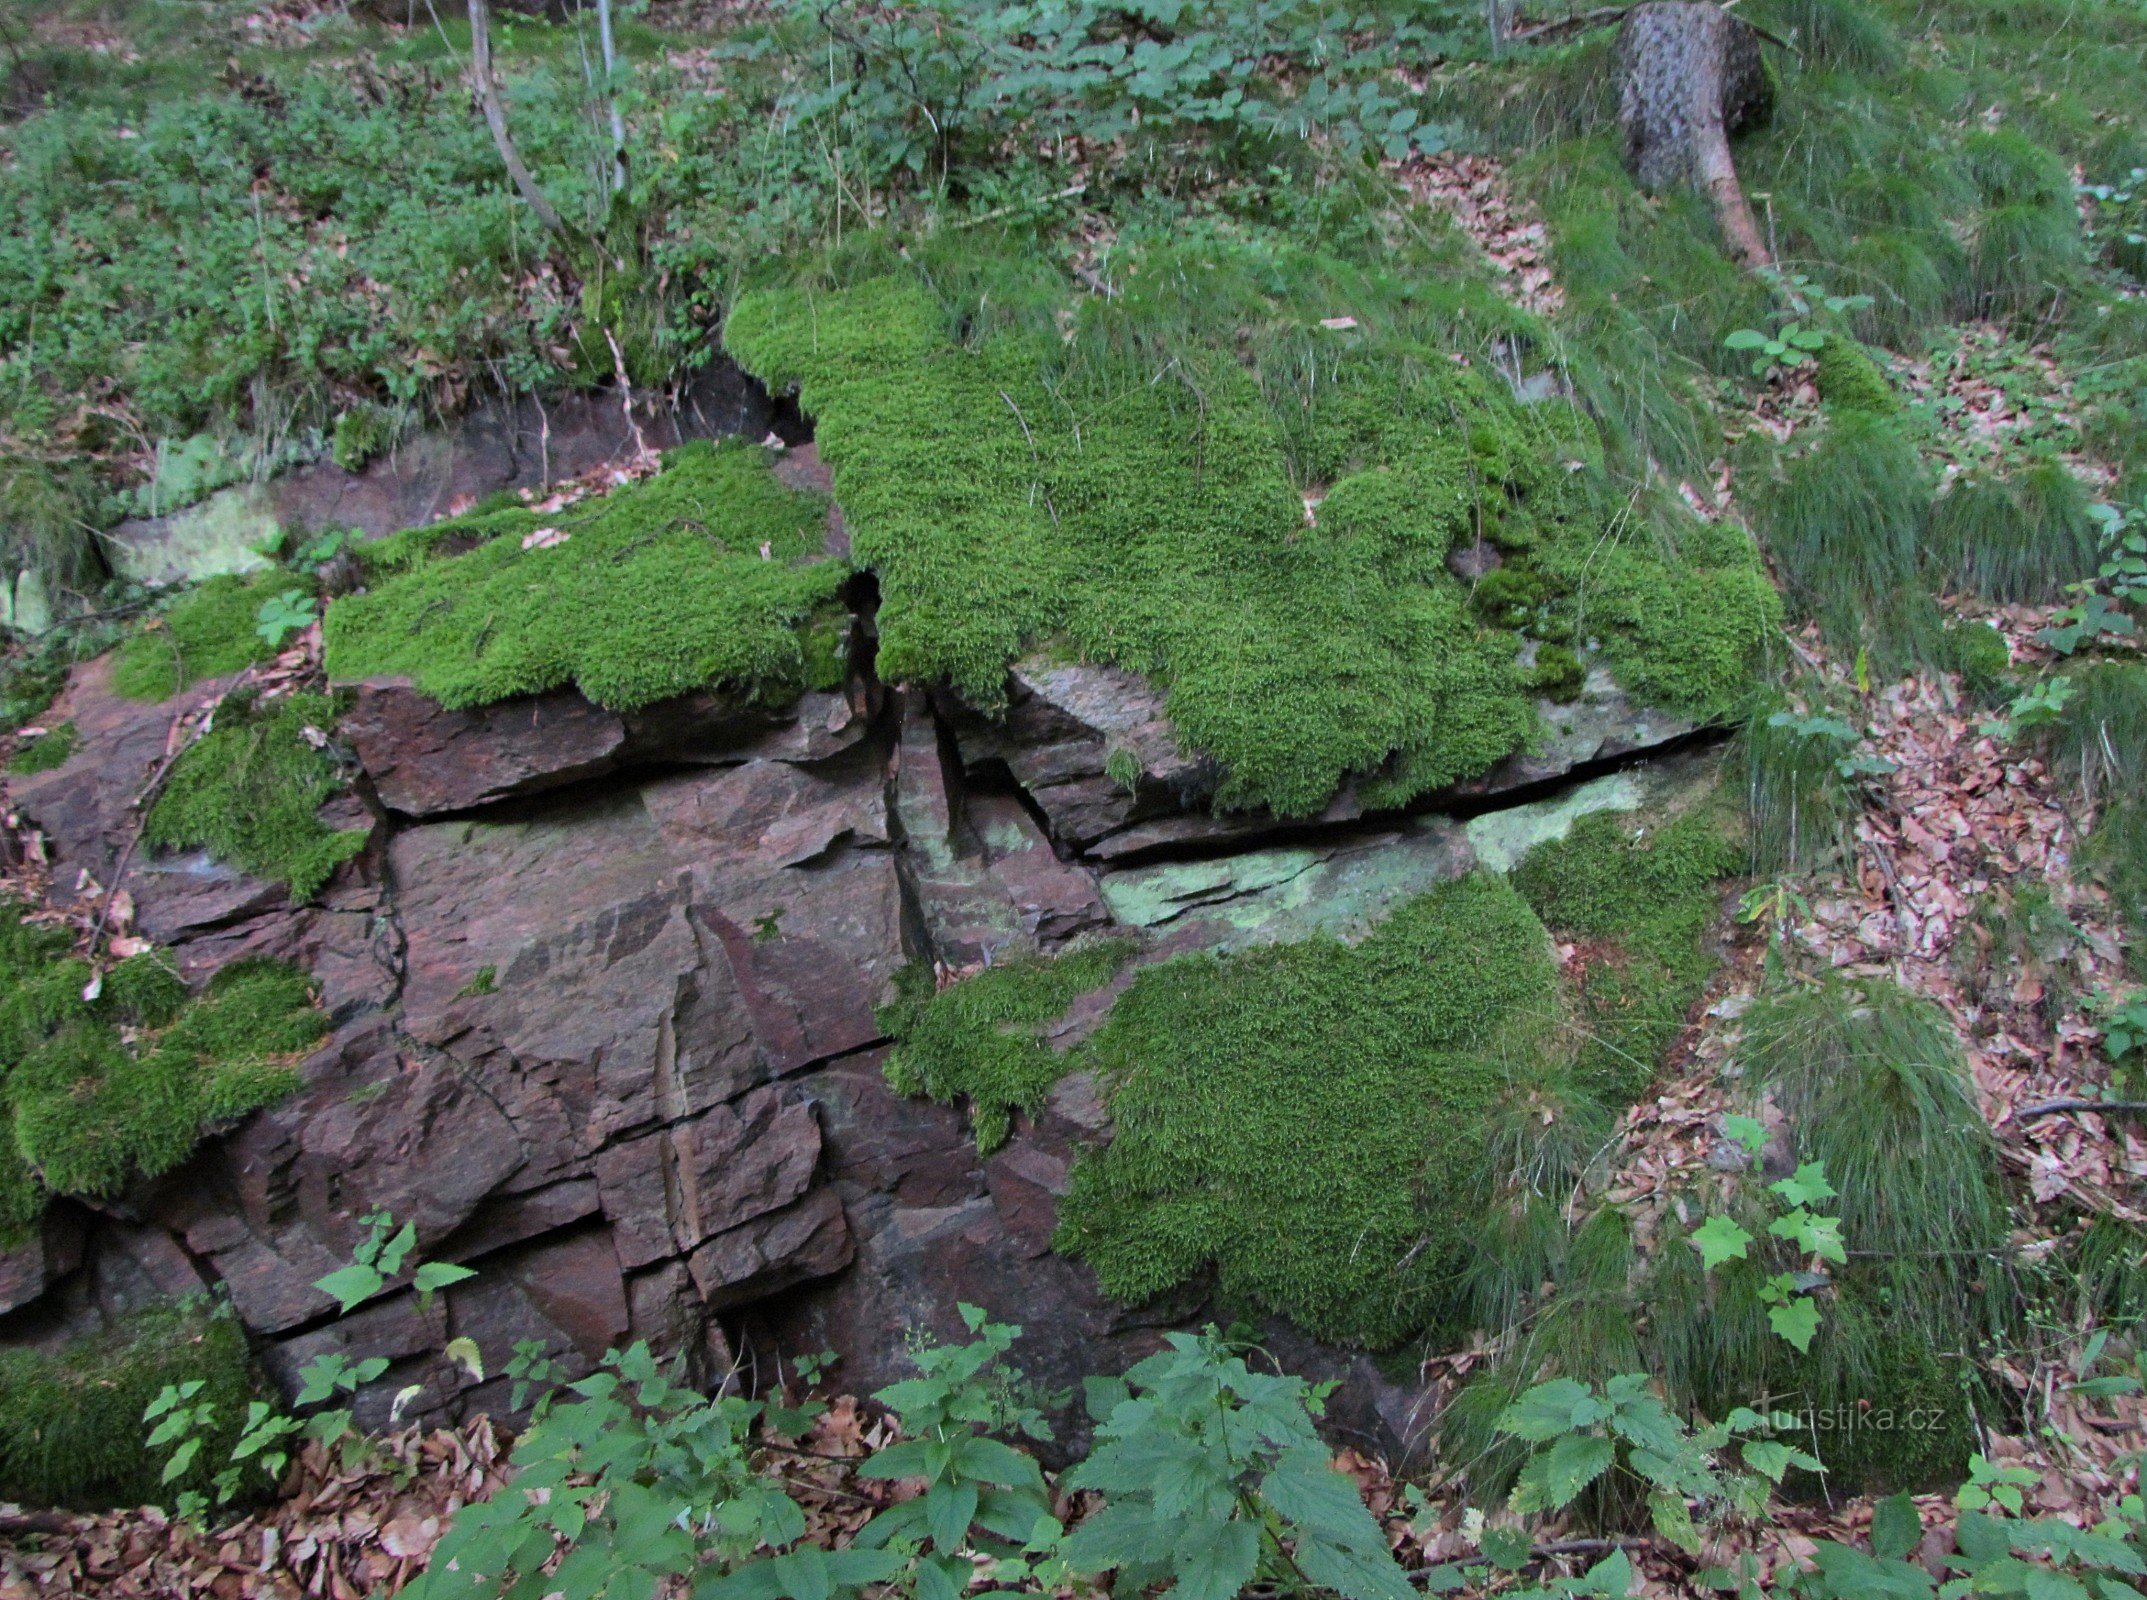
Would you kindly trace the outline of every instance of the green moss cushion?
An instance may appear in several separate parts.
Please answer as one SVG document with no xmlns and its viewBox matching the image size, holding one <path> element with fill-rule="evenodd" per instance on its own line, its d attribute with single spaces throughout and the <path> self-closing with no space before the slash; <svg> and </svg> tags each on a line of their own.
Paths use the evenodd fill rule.
<svg viewBox="0 0 2147 1600">
<path fill-rule="evenodd" d="M 672 453 L 658 476 L 552 514 L 512 508 L 407 531 L 362 552 L 375 577 L 366 592 L 335 601 L 323 623 L 327 669 L 339 681 L 399 675 L 448 706 L 472 706 L 574 684 L 599 705 L 624 710 L 717 684 L 779 699 L 839 672 L 813 625 L 832 605 L 848 569 L 824 553 L 825 500 L 784 486 L 770 471 L 770 454 L 755 444 L 690 445 Z"/>
<path fill-rule="evenodd" d="M 1504 386 L 1438 349 L 1401 341 L 1307 344 L 1301 385 L 1196 341 L 1140 364 L 1108 357 L 1114 338 L 1137 344 L 1140 331 L 1074 323 L 1066 339 L 1017 330 L 957 343 L 938 300 L 913 278 L 888 276 L 835 292 L 769 291 L 742 298 L 727 327 L 727 346 L 771 386 L 797 386 L 834 474 L 858 562 L 879 575 L 882 677 L 950 683 L 980 706 L 999 703 L 1009 661 L 1042 644 L 1138 670 L 1168 686 L 1168 709 L 1183 744 L 1220 762 L 1220 803 L 1297 815 L 1318 811 L 1345 777 L 1364 776 L 1373 803 L 1393 804 L 1480 772 L 1530 741 L 1537 723 L 1515 626 L 1567 645 L 1596 645 L 1641 696 L 1685 712 L 1718 711 L 1745 681 L 1755 649 L 1776 615 L 1774 596 L 1746 545 L 1706 565 L 1670 559 L 1651 542 L 1620 538 L 1600 497 L 1592 428 L 1565 405 L 1519 405 Z M 1528 596 L 1480 605 L 1446 565 L 1449 551 L 1481 540 L 1529 577 Z"/>
</svg>

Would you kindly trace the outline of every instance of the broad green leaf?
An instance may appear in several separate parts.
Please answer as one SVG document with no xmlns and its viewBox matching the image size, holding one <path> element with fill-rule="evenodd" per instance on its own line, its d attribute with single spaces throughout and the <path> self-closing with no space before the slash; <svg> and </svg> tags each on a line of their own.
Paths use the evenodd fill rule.
<svg viewBox="0 0 2147 1600">
<path fill-rule="evenodd" d="M 1898 1560 L 1904 1558 L 1920 1544 L 1923 1532 L 1920 1514 L 1910 1494 L 1903 1492 L 1878 1501 L 1873 1508 L 1871 1539 L 1873 1553 L 1881 1559 Z"/>
<path fill-rule="evenodd" d="M 1608 1409 L 1590 1393 L 1587 1387 L 1567 1377 L 1537 1385 L 1525 1392 L 1497 1419 L 1497 1432 L 1533 1442 L 1547 1441 L 1576 1428 L 1589 1426 L 1606 1414 Z"/>
<path fill-rule="evenodd" d="M 1253 1577 L 1258 1565 L 1259 1543 L 1256 1527 L 1241 1518 L 1227 1522 L 1180 1529 L 1172 1564 L 1176 1581 L 1166 1593 L 1170 1600 L 1233 1600 Z"/>
<path fill-rule="evenodd" d="M 1769 1307 L 1768 1319 L 1772 1330 L 1801 1353 L 1807 1353 L 1821 1323 L 1816 1301 L 1807 1296 L 1794 1299 L 1787 1304 Z"/>
<path fill-rule="evenodd" d="M 974 1482 L 956 1484 L 943 1482 L 933 1486 L 925 1497 L 926 1517 L 935 1550 L 949 1556 L 960 1550 L 966 1542 L 968 1530 L 976 1512 L 979 1492 Z"/>
<path fill-rule="evenodd" d="M 316 1281 L 313 1286 L 337 1301 L 341 1310 L 346 1314 L 381 1290 L 386 1281 L 382 1273 L 370 1266 L 354 1262 Z"/>
<path fill-rule="evenodd" d="M 1666 1490 L 1656 1490 L 1649 1495 L 1648 1503 L 1652 1525 L 1661 1537 L 1690 1554 L 1698 1554 L 1703 1543 L 1695 1527 L 1688 1504 L 1683 1496 Z"/>
<path fill-rule="evenodd" d="M 1781 1197 L 1785 1203 L 1793 1207 L 1805 1207 L 1821 1201 L 1837 1197 L 1837 1192 L 1828 1182 L 1823 1161 L 1802 1163 L 1793 1175 L 1769 1185 L 1770 1191 Z"/>
<path fill-rule="evenodd" d="M 413 1284 L 423 1298 L 441 1289 L 474 1278 L 477 1274 L 473 1269 L 455 1264 L 439 1262 L 426 1262 L 419 1266 L 413 1278 Z"/>
<path fill-rule="evenodd" d="M 1315 1540 L 1299 1539 L 1295 1552 L 1297 1564 L 1308 1578 L 1350 1600 L 1416 1600 L 1416 1594 L 1409 1581 L 1382 1542 L 1370 1551 Z"/>
<path fill-rule="evenodd" d="M 1745 1441 L 1740 1450 L 1745 1464 L 1777 1484 L 1781 1482 L 1791 1462 L 1792 1452 L 1788 1446 L 1772 1440 L 1753 1439 Z"/>
<path fill-rule="evenodd" d="M 1531 1459 L 1520 1474 L 1512 1496 L 1513 1510 L 1523 1513 L 1564 1508 L 1613 1463 L 1615 1448 L 1609 1439 L 1591 1435 L 1569 1434 L 1561 1437 L 1548 1448 Z"/>
<path fill-rule="evenodd" d="M 1691 1234 L 1691 1242 L 1701 1252 L 1704 1270 L 1710 1271 L 1732 1259 L 1744 1259 L 1753 1236 L 1729 1217 L 1720 1214 L 1711 1216 Z"/>
<path fill-rule="evenodd" d="M 1760 1121 L 1750 1116 L 1731 1114 L 1723 1117 L 1723 1133 L 1744 1147 L 1751 1156 L 1758 1157 L 1764 1148 L 1766 1137 L 1764 1128 Z"/>
</svg>

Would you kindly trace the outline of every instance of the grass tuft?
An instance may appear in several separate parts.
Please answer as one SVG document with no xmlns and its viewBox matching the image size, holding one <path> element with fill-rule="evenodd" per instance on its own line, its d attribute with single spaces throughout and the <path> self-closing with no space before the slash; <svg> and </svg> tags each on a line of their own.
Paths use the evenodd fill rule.
<svg viewBox="0 0 2147 1600">
<path fill-rule="evenodd" d="M 1777 480 L 1765 485 L 1757 498 L 1757 521 L 1794 605 L 1841 645 L 1868 643 L 1889 664 L 1929 655 L 1942 621 L 1922 582 L 1920 563 L 1931 498 L 1930 479 L 1912 444 L 1892 420 L 1860 410 L 1832 416 L 1815 445 L 1790 459 Z"/>
<path fill-rule="evenodd" d="M 180 1489 L 206 1490 L 215 1464 L 226 1460 L 238 1440 L 255 1389 L 244 1332 L 227 1308 L 212 1309 L 199 1301 L 157 1304 L 135 1312 L 105 1331 L 79 1339 L 59 1350 L 0 1349 L 0 1501 L 88 1510 L 165 1503 Z M 166 1385 L 202 1381 L 198 1401 L 215 1406 L 216 1423 L 206 1434 L 194 1468 L 172 1484 L 161 1481 L 162 1460 L 144 1448 L 143 1412 Z"/>
</svg>

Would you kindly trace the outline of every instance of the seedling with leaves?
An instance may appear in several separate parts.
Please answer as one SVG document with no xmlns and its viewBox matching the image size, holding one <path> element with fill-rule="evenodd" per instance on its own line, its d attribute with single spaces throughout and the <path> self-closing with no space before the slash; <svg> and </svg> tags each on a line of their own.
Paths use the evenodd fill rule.
<svg viewBox="0 0 2147 1600">
<path fill-rule="evenodd" d="M 314 621 L 315 599 L 300 589 L 289 589 L 263 602 L 257 613 L 256 633 L 265 640 L 271 649 L 281 649 L 287 635 L 305 629 Z"/>
<path fill-rule="evenodd" d="M 2138 634 L 2137 624 L 2122 608 L 2120 603 L 2088 583 L 2070 586 L 2076 597 L 2073 603 L 2054 613 L 2050 624 L 2036 632 L 2035 638 L 2061 655 L 2070 656 L 2081 648 L 2115 640 L 2129 640 Z"/>
<path fill-rule="evenodd" d="M 1811 365 L 1817 351 L 1825 346 L 1827 335 L 1792 320 L 1773 335 L 1751 328 L 1738 328 L 1725 338 L 1726 347 L 1733 350 L 1755 352 L 1751 364 L 1752 375 L 1764 379 L 1773 376 L 1778 370 L 1787 371 Z"/>
<path fill-rule="evenodd" d="M 1089 1379 L 1087 1409 L 1098 1419 L 1097 1446 L 1089 1458 L 1062 1478 L 1062 1487 L 1099 1490 L 1108 1498 L 1103 1509 L 1082 1523 L 1066 1542 L 1066 1560 L 1076 1572 L 1116 1572 L 1115 1591 L 1128 1595 L 1167 1581 L 1177 1596 L 1231 1596 L 1264 1575 L 1286 1588 L 1320 1587 L 1354 1600 L 1412 1600 L 1413 1592 L 1351 1480 L 1335 1471 L 1311 1420 L 1327 1393 L 1294 1377 L 1258 1372 L 1210 1326 L 1203 1334 L 1167 1334 L 1167 1349 L 1134 1366 L 1122 1379 Z"/>
<path fill-rule="evenodd" d="M 384 1210 L 364 1215 L 359 1220 L 367 1231 L 355 1248 L 352 1263 L 316 1281 L 314 1286 L 335 1299 L 344 1315 L 383 1290 L 402 1271 L 404 1261 L 417 1241 L 414 1225 L 406 1223 L 397 1231 L 392 1214 Z M 426 1262 L 417 1266 L 411 1279 L 422 1307 L 428 1308 L 436 1291 L 475 1276 L 471 1269 L 450 1263 Z"/>
<path fill-rule="evenodd" d="M 1768 1235 L 1790 1242 L 1802 1262 L 1847 1263 L 1839 1217 L 1815 1213 L 1810 1207 L 1838 1195 L 1828 1181 L 1823 1162 L 1805 1162 L 1790 1176 L 1767 1186 L 1785 1210 L 1768 1224 Z M 1823 1271 L 1812 1269 L 1774 1273 L 1759 1288 L 1772 1330 L 1802 1353 L 1808 1351 L 1820 1324 L 1818 1304 L 1809 1291 L 1826 1281 Z M 1713 1214 L 1694 1230 L 1690 1241 L 1701 1254 L 1703 1269 L 1711 1272 L 1733 1260 L 1746 1260 L 1755 1236 L 1726 1214 Z M 1744 1145 L 1755 1160 L 1765 1143 L 1762 1126 L 1752 1117 L 1725 1118 L 1725 1132 Z"/>
<path fill-rule="evenodd" d="M 2070 676 L 2052 675 L 2031 684 L 2014 699 L 2000 717 L 1983 722 L 1978 730 L 1986 736 L 2010 742 L 2037 728 L 2057 725 L 2063 722 L 2076 687 Z"/>
<path fill-rule="evenodd" d="M 2089 504 L 2087 511 L 2100 528 L 2103 556 L 2098 575 L 2099 584 L 2117 603 L 2125 605 L 2147 605 L 2147 500 L 2125 507 L 2100 501 Z"/>
</svg>

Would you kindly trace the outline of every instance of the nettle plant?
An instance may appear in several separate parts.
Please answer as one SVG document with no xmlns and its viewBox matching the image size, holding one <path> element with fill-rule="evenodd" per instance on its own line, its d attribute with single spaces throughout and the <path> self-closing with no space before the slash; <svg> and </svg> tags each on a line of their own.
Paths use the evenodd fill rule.
<svg viewBox="0 0 2147 1600">
<path fill-rule="evenodd" d="M 863 1462 L 860 1478 L 922 1483 L 923 1491 L 880 1512 L 841 1550 L 808 1543 L 805 1516 L 756 1458 L 759 1438 L 800 1428 L 812 1408 L 780 1412 L 734 1395 L 704 1396 L 667 1378 L 643 1344 L 609 1354 L 599 1372 L 540 1398 L 512 1458 L 516 1475 L 494 1499 L 461 1509 L 411 1596 L 559 1595 L 569 1600 L 644 1600 L 666 1583 L 690 1580 L 695 1600 L 838 1600 L 874 1587 L 927 1600 L 956 1600 L 981 1576 L 996 1593 L 1063 1590 L 1075 1575 L 1114 1571 L 1139 1584 L 1173 1578 L 1187 1594 L 1226 1598 L 1264 1575 L 1286 1588 L 1325 1587 L 1351 1600 L 1412 1600 L 1413 1592 L 1351 1479 L 1335 1471 L 1310 1419 L 1325 1393 L 1294 1378 L 1255 1372 L 1217 1333 L 1169 1335 L 1169 1348 L 1118 1379 L 1090 1379 L 1088 1402 L 1100 1419 L 1098 1449 L 1060 1485 L 1101 1491 L 1107 1503 L 1070 1537 L 1052 1512 L 1051 1493 L 1034 1458 L 999 1436 L 1050 1437 L 1034 1394 L 1005 1356 L 1021 1332 L 966 1304 L 959 1309 L 972 1340 L 949 1344 L 912 1340 L 918 1374 L 873 1395 L 897 1415 L 903 1436 Z M 521 1381 L 543 1383 L 546 1363 L 525 1347 L 508 1369 Z"/>
<path fill-rule="evenodd" d="M 1595 1387 L 1564 1377 L 1526 1390 L 1497 1420 L 1499 1434 L 1532 1446 L 1511 1491 L 1508 1508 L 1522 1516 L 1561 1512 L 1601 1480 L 1623 1480 L 1645 1494 L 1653 1528 L 1668 1542 L 1696 1556 L 1705 1544 L 1700 1527 L 1729 1515 L 1763 1516 L 1770 1491 L 1793 1465 L 1815 1473 L 1824 1469 L 1816 1458 L 1768 1435 L 1797 1427 L 1796 1417 L 1737 1408 L 1720 1421 L 1695 1430 L 1669 1410 L 1643 1375 L 1626 1373 Z M 1625 1595 L 1634 1573 L 1618 1552 L 1587 1573 L 1526 1592 L 1528 1598 L 1555 1595 Z M 1519 1527 L 1485 1527 L 1478 1524 L 1478 1543 L 1489 1566 L 1516 1573 L 1536 1559 L 1531 1536 Z M 1448 1588 L 1481 1581 L 1487 1574 L 1464 1563 L 1450 1570 L 1457 1582 L 1433 1586 Z"/>
<path fill-rule="evenodd" d="M 1311 1386 L 1298 1377 L 1258 1372 L 1211 1327 L 1203 1335 L 1167 1334 L 1167 1349 L 1131 1368 L 1122 1379 L 1090 1378 L 1085 1397 L 1100 1441 L 1089 1458 L 1062 1478 L 1062 1487 L 1103 1491 L 1106 1506 L 1079 1526 L 1065 1545 L 1065 1560 L 1075 1572 L 1115 1572 L 1117 1593 L 1135 1593 L 1168 1581 L 1175 1596 L 1229 1596 L 1264 1578 L 1287 1590 L 1311 1587 L 1332 1590 L 1350 1600 L 1409 1600 L 1414 1593 L 1352 1480 L 1335 1471 L 1311 1420 L 1334 1385 Z"/>
<path fill-rule="evenodd" d="M 1781 1210 L 1767 1225 L 1768 1236 L 1788 1243 L 1801 1265 L 1772 1274 L 1759 1286 L 1772 1331 L 1802 1353 L 1808 1351 L 1820 1325 L 1820 1312 L 1812 1291 L 1829 1282 L 1821 1263 L 1847 1264 L 1839 1217 L 1815 1212 L 1812 1207 L 1838 1196 L 1826 1177 L 1824 1162 L 1803 1162 L 1793 1175 L 1766 1186 Z M 1730 1216 L 1718 1213 L 1709 1216 L 1691 1235 L 1691 1243 L 1700 1253 L 1704 1270 L 1711 1272 L 1733 1260 L 1748 1260 L 1755 1236 Z M 1724 1118 L 1724 1132 L 1743 1146 L 1756 1162 L 1766 1141 L 1763 1127 L 1755 1118 L 1734 1115 Z"/>
<path fill-rule="evenodd" d="M 210 1476 L 211 1490 L 183 1489 L 173 1509 L 181 1520 L 200 1524 L 210 1512 L 240 1498 L 250 1475 L 257 1474 L 264 1489 L 280 1484 L 294 1448 L 307 1442 L 340 1452 L 346 1466 L 353 1465 L 366 1449 L 366 1438 L 355 1428 L 353 1403 L 359 1390 L 386 1374 L 388 1359 L 374 1356 L 356 1361 L 331 1350 L 303 1366 L 294 1405 L 302 1410 L 340 1401 L 303 1418 L 286 1415 L 268 1401 L 250 1401 L 246 1421 L 226 1463 Z M 169 1451 L 161 1479 L 168 1487 L 192 1472 L 218 1420 L 214 1403 L 200 1399 L 203 1380 L 165 1386 L 142 1416 L 150 1428 L 146 1448 Z M 343 1315 L 376 1294 L 399 1272 L 417 1237 L 411 1224 L 397 1230 L 391 1213 L 380 1211 L 360 1218 L 366 1230 L 349 1265 L 316 1281 L 314 1286 L 337 1301 Z M 424 1309 L 439 1289 L 476 1276 L 470 1268 L 428 1261 L 415 1267 L 412 1281 Z M 460 1337 L 447 1342 L 444 1353 L 480 1382 L 484 1377 L 482 1357 L 473 1340 Z M 423 1388 L 412 1384 L 396 1394 L 390 1413 L 397 1418 Z"/>
</svg>

